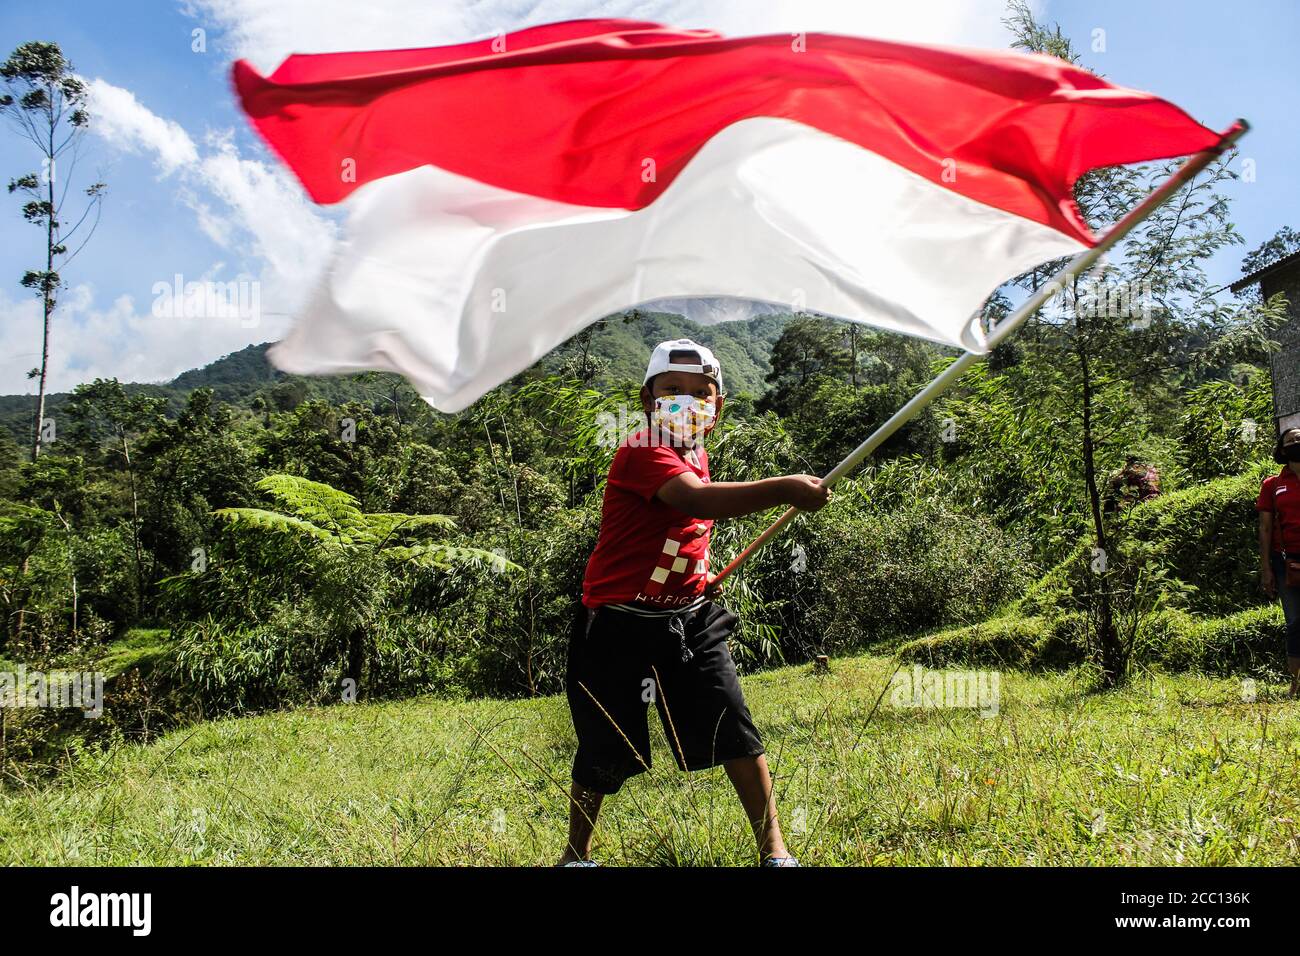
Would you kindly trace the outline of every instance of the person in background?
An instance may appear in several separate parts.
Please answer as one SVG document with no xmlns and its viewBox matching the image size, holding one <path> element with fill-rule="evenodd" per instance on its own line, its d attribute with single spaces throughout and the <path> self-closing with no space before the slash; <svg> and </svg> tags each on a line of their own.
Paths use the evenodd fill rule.
<svg viewBox="0 0 1300 956">
<path fill-rule="evenodd" d="M 1300 428 L 1290 428 L 1281 433 L 1274 451 L 1274 460 L 1283 466 L 1279 474 L 1264 479 L 1256 504 L 1259 520 L 1260 584 L 1265 595 L 1271 598 L 1280 598 L 1286 623 L 1287 665 L 1291 676 L 1290 697 L 1295 698 L 1300 691 L 1300 580 L 1294 571 L 1291 584 L 1287 584 L 1286 563 L 1300 561 Z"/>
<path fill-rule="evenodd" d="M 1106 504 L 1106 510 L 1111 513 L 1124 507 L 1154 498 L 1160 494 L 1159 473 L 1154 466 L 1139 462 L 1136 456 L 1128 455 L 1123 468 L 1116 470 L 1109 478 L 1109 494 Z"/>
</svg>

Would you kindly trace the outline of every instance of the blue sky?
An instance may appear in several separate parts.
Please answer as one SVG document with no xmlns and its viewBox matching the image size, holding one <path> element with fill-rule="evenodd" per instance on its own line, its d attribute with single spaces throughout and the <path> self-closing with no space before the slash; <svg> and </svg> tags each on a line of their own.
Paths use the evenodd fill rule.
<svg viewBox="0 0 1300 956">
<path fill-rule="evenodd" d="M 47 0 L 39 4 L 6 3 L 0 9 L 0 50 L 5 54 L 27 39 L 55 39 L 93 88 L 95 117 L 73 185 L 103 177 L 111 187 L 99 229 L 87 250 L 64 270 L 68 283 L 53 339 L 52 386 L 59 391 L 101 374 L 129 381 L 160 381 L 253 342 L 278 338 L 323 265 L 338 234 L 341 212 L 314 206 L 250 133 L 235 105 L 227 80 L 230 61 L 243 55 L 268 72 L 289 52 L 437 45 L 543 22 L 586 16 L 629 16 L 688 26 L 710 26 L 731 34 L 818 30 L 977 46 L 1006 46 L 1001 0 L 914 0 L 910 4 L 809 0 L 480 0 L 472 4 L 440 0 L 136 0 L 111 4 L 86 0 Z M 1300 35 L 1300 5 L 1290 0 L 1185 0 L 1040 0 L 1035 7 L 1048 21 L 1057 21 L 1085 54 L 1084 63 L 1117 83 L 1153 92 L 1174 101 L 1207 125 L 1220 129 L 1241 114 L 1255 127 L 1242 144 L 1241 158 L 1254 160 L 1255 181 L 1232 183 L 1233 217 L 1247 244 L 1221 254 L 1211 265 L 1211 279 L 1222 285 L 1238 275 L 1241 256 L 1285 225 L 1300 227 L 1300 191 L 1293 163 L 1300 152 L 1294 43 Z M 24 373 L 38 362 L 39 309 L 16 280 L 41 261 L 41 235 L 21 219 L 15 199 L 0 191 L 0 394 L 31 391 Z M 260 294 L 261 322 L 157 317 L 154 286 L 179 274 L 184 280 L 257 281 Z M 0 170 L 4 182 L 37 166 L 33 149 L 5 128 Z M 1105 51 L 1090 51 L 1097 29 L 1104 30 Z"/>
</svg>

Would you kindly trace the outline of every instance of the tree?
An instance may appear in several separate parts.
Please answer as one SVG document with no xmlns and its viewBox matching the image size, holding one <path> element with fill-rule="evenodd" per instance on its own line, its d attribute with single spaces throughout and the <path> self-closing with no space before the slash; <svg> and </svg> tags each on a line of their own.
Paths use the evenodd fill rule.
<svg viewBox="0 0 1300 956">
<path fill-rule="evenodd" d="M 560 350 L 563 360 L 559 369 L 560 378 L 575 379 L 583 386 L 589 386 L 608 371 L 609 362 L 593 353 L 594 338 L 605 329 L 610 317 L 605 317 L 589 325 L 570 339 Z M 624 322 L 634 321 L 635 309 L 625 314 Z"/>
<path fill-rule="evenodd" d="M 1116 624 L 1122 612 L 1130 620 L 1141 611 L 1119 606 L 1135 596 L 1119 563 L 1127 550 L 1116 537 L 1123 528 L 1103 515 L 1099 475 L 1105 457 L 1117 465 L 1142 413 L 1168 416 L 1173 404 L 1171 387 L 1266 349 L 1269 333 L 1284 319 L 1280 302 L 1244 307 L 1214 302 L 1202 264 L 1216 251 L 1242 241 L 1228 217 L 1228 199 L 1218 190 L 1236 175 L 1229 169 L 1230 154 L 1208 168 L 1128 235 L 1119 254 L 1062 290 L 1053 307 L 1045 309 L 1024 344 L 1043 368 L 1055 369 L 1055 388 L 1040 400 L 1062 403 L 1061 426 L 1078 447 L 1086 509 L 1095 546 L 1083 599 L 1097 628 L 1089 642 L 1098 648 L 1103 685 L 1112 687 L 1123 680 L 1127 667 L 1127 646 Z M 1088 173 L 1075 184 L 1075 201 L 1096 232 L 1119 220 L 1181 164 L 1173 161 L 1136 168 L 1113 167 Z M 1068 38 L 1037 23 L 1024 0 L 1016 0 L 1006 21 L 1015 36 L 1015 48 L 1053 55 L 1079 66 Z M 1017 285 L 1034 289 L 1063 263 L 1057 261 L 1016 279 Z"/>
<path fill-rule="evenodd" d="M 404 406 L 411 405 L 417 409 L 428 408 L 427 404 L 421 401 L 419 394 L 400 376 L 392 373 L 371 371 L 358 374 L 352 377 L 370 399 L 375 414 L 384 414 L 389 409 L 398 425 L 409 424 L 408 420 L 409 416 L 404 416 Z"/>
<path fill-rule="evenodd" d="M 41 454 L 51 322 L 63 281 L 56 265 L 71 262 L 95 233 L 106 188 L 104 182 L 96 182 L 83 191 L 88 200 L 73 226 L 65 231 L 63 213 L 81 140 L 90 120 L 85 105 L 87 90 L 55 42 L 31 42 L 18 46 L 0 68 L 0 77 L 7 91 L 0 95 L 0 109 L 20 134 L 34 145 L 42 157 L 42 170 L 10 180 L 8 191 L 28 197 L 22 209 L 24 218 L 45 231 L 45 268 L 25 272 L 20 283 L 42 299 L 43 311 L 41 362 L 28 376 L 39 380 L 31 450 L 32 461 Z M 56 197 L 57 169 L 64 154 L 70 154 L 62 190 Z M 76 250 L 69 255 L 68 246 L 87 224 L 88 229 Z"/>
<path fill-rule="evenodd" d="M 1251 369 L 1243 386 L 1230 381 L 1211 381 L 1192 389 L 1186 396 L 1185 409 L 1178 422 L 1178 456 L 1181 465 L 1197 480 L 1210 481 L 1229 475 L 1239 474 L 1256 464 L 1272 451 L 1273 431 L 1266 423 L 1272 421 L 1272 392 L 1269 374 L 1258 369 Z"/>
<path fill-rule="evenodd" d="M 1247 275 L 1256 271 L 1300 250 L 1300 232 L 1284 225 L 1268 240 L 1249 252 L 1243 259 L 1241 266 L 1241 275 Z M 1259 301 L 1261 293 L 1257 284 L 1253 283 L 1241 291 L 1238 295 L 1251 301 Z"/>
<path fill-rule="evenodd" d="M 364 513 L 355 498 L 328 485 L 287 474 L 270 474 L 257 483 L 257 488 L 275 500 L 279 510 L 245 507 L 218 509 L 213 515 L 231 526 L 254 532 L 278 555 L 281 566 L 303 569 L 306 593 L 324 612 L 344 659 L 343 673 L 360 696 L 369 637 L 393 591 L 391 571 L 404 567 L 445 571 L 464 565 L 486 566 L 498 571 L 519 570 L 517 566 L 493 552 L 430 540 L 431 533 L 455 530 L 453 518 L 438 514 Z"/>
<path fill-rule="evenodd" d="M 162 420 L 135 444 L 141 503 L 140 539 L 146 558 L 146 581 L 181 571 L 192 561 L 194 548 L 210 537 L 213 522 L 211 511 L 217 508 L 250 505 L 257 499 L 253 487 L 259 475 L 253 463 L 253 451 L 244 440 L 248 433 L 257 434 L 261 430 L 246 421 L 237 421 L 230 406 L 214 402 L 211 388 L 195 388 L 174 420 Z"/>
<path fill-rule="evenodd" d="M 510 415 L 519 420 L 526 416 L 535 419 L 545 432 L 545 442 L 542 451 L 548 461 L 558 465 L 568 484 L 568 507 L 575 507 L 580 500 L 597 487 L 607 472 L 619 441 L 629 433 L 646 424 L 640 409 L 637 383 L 627 383 L 628 387 L 598 390 L 569 376 L 561 374 L 544 377 L 525 384 L 508 398 L 509 408 L 484 417 L 485 423 Z M 634 409 L 634 417 L 628 418 L 628 409 Z"/>
<path fill-rule="evenodd" d="M 771 371 L 764 380 L 773 387 L 758 404 L 758 411 L 774 410 L 783 416 L 797 411 L 817 375 L 841 378 L 849 372 L 850 354 L 845 337 L 831 320 L 813 317 L 799 317 L 786 324 L 772 349 L 770 357 Z"/>
<path fill-rule="evenodd" d="M 143 594 L 145 589 L 143 552 L 140 537 L 140 510 L 136 462 L 132 459 L 131 442 L 150 427 L 160 423 L 165 400 L 145 395 L 128 395 L 116 379 L 96 379 L 93 383 L 78 385 L 69 401 L 68 413 L 75 425 L 77 438 L 97 445 L 106 438 L 111 444 L 110 459 L 118 456 L 127 475 L 131 506 L 131 527 L 137 595 Z"/>
<path fill-rule="evenodd" d="M 54 516 L 42 509 L 0 500 L 0 603 L 3 603 L 5 618 L 4 627 L 0 634 L 0 650 L 4 649 L 10 637 L 22 635 L 25 606 L 30 590 L 27 579 L 29 562 L 46 536 L 54 528 Z"/>
</svg>

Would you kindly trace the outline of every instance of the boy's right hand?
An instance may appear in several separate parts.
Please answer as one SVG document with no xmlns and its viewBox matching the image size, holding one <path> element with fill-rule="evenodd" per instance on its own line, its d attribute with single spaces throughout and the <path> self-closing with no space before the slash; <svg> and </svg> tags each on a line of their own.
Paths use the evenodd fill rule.
<svg viewBox="0 0 1300 956">
<path fill-rule="evenodd" d="M 829 488 L 823 485 L 819 477 L 805 474 L 785 476 L 784 480 L 786 487 L 786 500 L 788 504 L 802 511 L 818 511 L 828 502 L 831 493 Z"/>
</svg>

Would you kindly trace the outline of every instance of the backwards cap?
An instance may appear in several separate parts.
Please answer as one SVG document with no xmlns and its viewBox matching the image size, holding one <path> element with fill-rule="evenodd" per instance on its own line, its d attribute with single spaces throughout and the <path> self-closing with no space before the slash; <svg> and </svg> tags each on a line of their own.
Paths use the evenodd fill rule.
<svg viewBox="0 0 1300 956">
<path fill-rule="evenodd" d="M 722 385 L 720 365 L 711 350 L 687 338 L 662 342 L 654 349 L 648 364 L 643 384 L 648 384 L 655 375 L 670 371 L 679 371 L 703 374 L 711 378 L 721 393 Z M 698 361 L 692 361 L 690 357 L 679 356 L 677 361 L 670 360 L 673 353 L 691 352 Z"/>
</svg>

